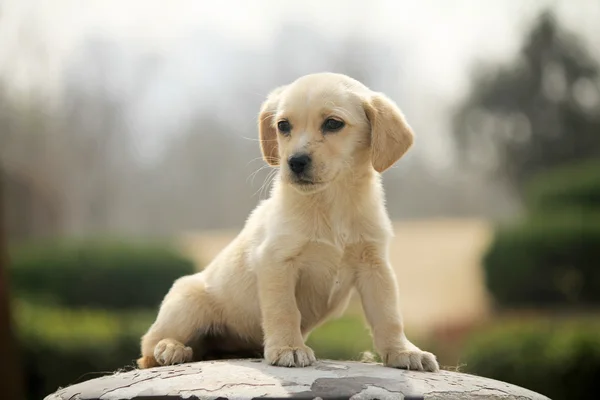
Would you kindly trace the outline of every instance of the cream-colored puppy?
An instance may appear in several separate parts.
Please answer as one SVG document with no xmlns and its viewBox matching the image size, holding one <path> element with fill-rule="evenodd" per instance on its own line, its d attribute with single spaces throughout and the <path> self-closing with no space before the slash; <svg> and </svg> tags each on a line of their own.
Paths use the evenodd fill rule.
<svg viewBox="0 0 600 400">
<path fill-rule="evenodd" d="M 373 92 L 357 81 L 342 74 L 320 73 L 305 76 L 272 92 L 261 107 L 258 124 L 261 148 L 265 161 L 279 168 L 270 197 L 258 205 L 237 237 L 202 272 L 178 279 L 165 297 L 154 323 L 143 337 L 138 364 L 141 368 L 217 358 L 263 356 L 271 364 L 290 367 L 308 366 L 315 361 L 314 352 L 304 344 L 310 332 L 330 317 L 343 312 L 354 288 L 358 291 L 373 335 L 375 347 L 387 366 L 417 370 L 437 371 L 438 365 L 435 356 L 416 347 L 405 337 L 399 305 L 396 279 L 388 258 L 388 248 L 393 231 L 385 206 L 380 174 L 401 158 L 413 143 L 413 133 L 397 106 L 382 94 Z"/>
</svg>

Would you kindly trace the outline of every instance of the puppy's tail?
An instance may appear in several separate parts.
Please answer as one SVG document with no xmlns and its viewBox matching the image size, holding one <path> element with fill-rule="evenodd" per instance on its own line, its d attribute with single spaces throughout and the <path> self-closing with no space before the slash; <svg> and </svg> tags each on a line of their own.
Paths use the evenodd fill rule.
<svg viewBox="0 0 600 400">
<path fill-rule="evenodd" d="M 137 360 L 137 364 L 139 369 L 144 369 L 156 367 L 160 366 L 160 365 L 153 356 L 143 356 Z"/>
</svg>

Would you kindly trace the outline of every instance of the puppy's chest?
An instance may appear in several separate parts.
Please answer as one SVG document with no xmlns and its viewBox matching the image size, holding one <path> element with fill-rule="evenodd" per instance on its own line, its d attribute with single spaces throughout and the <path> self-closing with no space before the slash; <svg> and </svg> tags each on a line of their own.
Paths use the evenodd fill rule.
<svg viewBox="0 0 600 400">
<path fill-rule="evenodd" d="M 335 247 L 341 251 L 347 246 L 361 241 L 367 233 L 363 222 L 357 219 L 342 215 L 335 215 L 331 216 L 322 216 L 315 218 L 306 225 L 308 236 L 314 240 Z"/>
<path fill-rule="evenodd" d="M 345 252 L 337 247 L 322 243 L 314 242 L 307 245 L 299 259 L 298 267 L 300 272 L 299 287 L 300 291 L 304 293 L 311 293 L 312 298 L 319 299 L 327 304 L 331 302 L 332 296 L 341 295 L 349 291 L 353 283 L 353 271 L 347 260 Z"/>
</svg>

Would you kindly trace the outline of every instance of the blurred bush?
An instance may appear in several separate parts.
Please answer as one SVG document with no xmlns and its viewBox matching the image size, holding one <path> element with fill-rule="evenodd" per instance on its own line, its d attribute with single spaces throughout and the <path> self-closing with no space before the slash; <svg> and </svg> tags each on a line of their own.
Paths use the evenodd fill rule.
<svg viewBox="0 0 600 400">
<path fill-rule="evenodd" d="M 529 214 L 518 224 L 498 229 L 493 243 L 484 257 L 486 283 L 498 306 L 507 309 L 527 308 L 548 316 L 544 319 L 527 317 L 528 321 L 497 321 L 493 327 L 473 333 L 464 350 L 462 362 L 466 362 L 466 371 L 519 385 L 546 395 L 554 399 L 590 399 L 596 397 L 597 378 L 600 374 L 600 318 L 591 318 L 566 320 L 552 314 L 561 307 L 573 312 L 578 309 L 592 310 L 600 304 L 600 180 L 600 161 L 585 161 L 549 170 L 536 176 L 527 186 L 525 200 Z"/>
<path fill-rule="evenodd" d="M 537 176 L 529 185 L 527 192 L 528 217 L 518 225 L 500 228 L 496 233 L 495 239 L 484 258 L 484 266 L 487 286 L 499 306 L 512 308 L 546 306 L 597 306 L 600 302 L 600 270 L 598 266 L 600 259 L 600 162 L 588 161 L 558 168 Z"/>
<path fill-rule="evenodd" d="M 498 321 L 492 326 L 476 332 L 467 341 L 463 352 L 464 372 L 470 373 L 515 384 L 543 394 L 555 400 L 566 399 L 592 399 L 597 397 L 598 378 L 600 374 L 600 323 L 598 319 L 587 318 L 569 321 L 562 319 L 554 320 Z"/>
<path fill-rule="evenodd" d="M 11 249 L 11 281 L 16 297 L 26 298 L 39 303 L 46 303 L 75 308 L 96 308 L 117 310 L 143 308 L 157 308 L 175 279 L 195 272 L 195 267 L 193 263 L 168 247 L 162 246 L 134 244 L 119 242 L 99 242 L 67 242 L 20 245 Z"/>
<path fill-rule="evenodd" d="M 533 217 L 520 225 L 499 230 L 496 234 L 495 240 L 484 259 L 487 286 L 499 306 L 513 308 L 539 306 L 587 306 L 600 304 L 600 269 L 597 264 L 600 259 L 600 212 L 583 218 L 577 213 L 563 213 L 555 215 L 551 214 Z"/>
<path fill-rule="evenodd" d="M 553 213 L 559 210 L 567 209 L 584 213 L 595 211 L 600 211 L 600 161 L 595 160 L 574 164 L 569 166 L 551 170 L 538 176 L 531 182 L 526 190 L 526 201 L 528 210 L 532 213 Z"/>
</svg>

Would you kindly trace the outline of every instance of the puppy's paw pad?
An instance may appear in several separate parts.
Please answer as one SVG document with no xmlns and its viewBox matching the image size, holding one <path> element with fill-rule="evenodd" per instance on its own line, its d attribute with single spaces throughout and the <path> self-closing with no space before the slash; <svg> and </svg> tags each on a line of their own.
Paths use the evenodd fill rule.
<svg viewBox="0 0 600 400">
<path fill-rule="evenodd" d="M 313 364 L 316 360 L 313 350 L 307 346 L 297 347 L 289 347 L 286 346 L 282 347 L 273 347 L 265 349 L 265 357 L 266 361 L 273 365 L 288 367 L 305 367 Z"/>
<path fill-rule="evenodd" d="M 192 361 L 193 351 L 191 347 L 188 347 L 177 341 L 170 339 L 162 339 L 156 346 L 154 352 L 154 357 L 159 364 L 163 366 L 184 363 Z"/>
<path fill-rule="evenodd" d="M 439 365 L 434 354 L 416 349 L 412 350 L 394 351 L 387 353 L 384 357 L 384 365 L 390 367 L 411 370 L 435 372 L 439 372 Z"/>
</svg>

